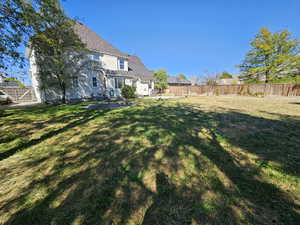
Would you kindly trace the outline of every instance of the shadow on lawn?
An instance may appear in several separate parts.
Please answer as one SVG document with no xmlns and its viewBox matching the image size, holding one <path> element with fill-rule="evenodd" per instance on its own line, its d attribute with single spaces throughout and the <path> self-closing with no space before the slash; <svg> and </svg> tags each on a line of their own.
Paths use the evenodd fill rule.
<svg viewBox="0 0 300 225">
<path fill-rule="evenodd" d="M 52 130 L 42 135 L 38 138 L 29 140 L 29 141 L 22 142 L 18 145 L 2 153 L 0 153 L 0 161 L 9 157 L 13 155 L 17 152 L 21 151 L 32 146 L 40 143 L 46 140 L 47 139 L 66 131 L 67 130 L 86 123 L 91 120 L 95 119 L 96 117 L 104 115 L 104 111 L 89 110 L 65 116 L 58 118 L 54 119 L 47 123 L 60 123 L 68 121 L 72 121 L 66 125 L 61 128 Z M 0 141 L 3 143 L 8 142 L 14 140 L 17 136 L 15 136 L 11 138 L 5 138 Z M 22 131 L 18 136 L 26 136 L 31 128 L 29 130 L 25 130 L 23 129 Z M 44 122 L 36 124 L 35 125 L 35 131 L 42 124 L 44 124 Z M 76 119 L 77 120 L 73 121 L 72 120 Z"/>
<path fill-rule="evenodd" d="M 5 224 L 140 224 L 144 225 L 169 224 L 173 225 L 220 224 L 296 224 L 300 217 L 297 211 L 300 207 L 288 192 L 271 183 L 267 183 L 260 175 L 261 167 L 253 164 L 243 164 L 241 159 L 223 147 L 222 140 L 242 149 L 244 153 L 255 154 L 267 163 L 273 161 L 280 164 L 280 169 L 285 173 L 299 177 L 299 167 L 294 164 L 299 158 L 300 125 L 298 120 L 270 120 L 234 112 L 215 113 L 202 111 L 199 106 L 185 105 L 170 106 L 163 103 L 142 107 L 136 107 L 111 112 L 104 123 L 98 124 L 87 134 L 80 136 L 80 140 L 72 143 L 65 141 L 66 151 L 54 151 L 38 163 L 27 164 L 28 167 L 35 167 L 40 170 L 39 166 L 56 155 L 57 159 L 54 168 L 43 179 L 32 176 L 32 182 L 18 193 L 17 197 L 1 204 L 2 212 L 8 212 L 32 195 L 32 190 L 42 187 L 48 187 L 48 193 L 45 198 L 37 200 L 32 206 L 15 212 Z M 82 120 L 78 120 L 57 131 L 51 132 L 39 141 L 34 141 L 22 147 L 21 149 L 37 144 L 49 137 L 53 137 L 63 131 L 102 116 L 103 112 L 93 113 Z M 62 171 L 74 171 L 63 178 Z"/>
</svg>

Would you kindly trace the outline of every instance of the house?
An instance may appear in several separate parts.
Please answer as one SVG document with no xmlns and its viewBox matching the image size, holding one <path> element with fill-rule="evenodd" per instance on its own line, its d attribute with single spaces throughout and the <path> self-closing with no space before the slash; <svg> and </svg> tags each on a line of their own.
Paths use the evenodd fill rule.
<svg viewBox="0 0 300 225">
<path fill-rule="evenodd" d="M 192 85 L 191 81 L 183 79 L 176 77 L 169 76 L 167 79 L 168 85 L 171 86 L 190 86 Z"/>
<path fill-rule="evenodd" d="M 0 86 L 5 87 L 17 87 L 18 85 L 17 81 L 16 80 L 16 79 L 11 78 L 7 78 L 4 74 L 0 74 Z"/>
<path fill-rule="evenodd" d="M 232 78 L 219 79 L 219 77 L 216 81 L 217 85 L 231 85 L 242 84 L 242 81 L 239 80 L 237 76 L 233 76 Z"/>
<path fill-rule="evenodd" d="M 102 98 L 104 95 L 112 97 L 121 97 L 121 90 L 124 85 L 136 86 L 136 94 L 139 96 L 144 96 L 151 95 L 154 90 L 154 74 L 147 69 L 138 56 L 126 54 L 116 48 L 96 33 L 83 24 L 76 22 L 74 26 L 74 30 L 78 35 L 82 42 L 86 44 L 87 52 L 87 58 L 92 62 L 97 62 L 98 68 L 91 67 L 79 74 L 74 74 L 71 86 L 67 89 L 66 94 L 67 101 L 68 100 L 96 97 Z M 34 50 L 29 49 L 27 54 L 30 64 L 30 71 L 33 89 L 39 102 L 43 102 L 61 99 L 61 95 L 54 90 L 45 90 L 42 88 L 43 84 L 36 74 L 38 69 L 35 63 Z"/>
<path fill-rule="evenodd" d="M 0 74 L 0 84 L 2 84 L 5 80 L 6 76 L 1 73 Z"/>
</svg>

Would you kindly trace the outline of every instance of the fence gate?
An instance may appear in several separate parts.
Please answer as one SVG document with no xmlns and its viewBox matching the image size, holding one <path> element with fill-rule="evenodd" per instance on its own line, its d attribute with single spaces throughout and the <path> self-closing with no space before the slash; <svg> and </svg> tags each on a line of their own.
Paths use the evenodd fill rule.
<svg viewBox="0 0 300 225">
<path fill-rule="evenodd" d="M 18 88 L 20 87 L 0 87 L 0 90 L 4 91 L 7 94 L 12 97 L 13 101 L 16 102 L 32 102 L 37 101 L 36 97 L 32 88 L 33 87 Z"/>
</svg>

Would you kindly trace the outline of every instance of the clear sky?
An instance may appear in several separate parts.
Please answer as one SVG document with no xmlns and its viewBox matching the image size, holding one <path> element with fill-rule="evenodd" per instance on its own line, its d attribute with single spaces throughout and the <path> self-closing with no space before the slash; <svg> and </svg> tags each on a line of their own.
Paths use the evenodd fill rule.
<svg viewBox="0 0 300 225">
<path fill-rule="evenodd" d="M 189 77 L 193 75 L 200 75 L 207 71 L 214 73 L 225 71 L 237 73 L 236 65 L 240 64 L 249 48 L 249 43 L 261 27 L 266 27 L 273 31 L 288 29 L 294 37 L 300 39 L 300 0 L 171 0 L 65 0 L 62 5 L 67 14 L 71 17 L 77 17 L 82 22 L 123 52 L 139 55 L 147 67 L 152 70 L 162 68 L 167 70 L 170 75 L 182 73 Z M 25 79 L 25 83 L 30 85 L 30 80 Z"/>
<path fill-rule="evenodd" d="M 241 62 L 249 47 L 249 43 L 260 28 L 267 27 L 273 31 L 288 29 L 296 37 L 300 39 L 300 21 L 299 17 L 300 5 L 300 0 L 169 0 L 108 0 L 104 1 L 98 0 L 68 0 L 63 3 L 63 7 L 69 16 L 78 18 L 85 24 L 119 49 L 127 53 L 139 55 L 149 69 L 165 68 L 171 75 L 183 73 L 189 76 L 202 73 L 206 70 L 213 73 L 226 70 L 234 73 L 239 72 L 235 66 Z"/>
</svg>

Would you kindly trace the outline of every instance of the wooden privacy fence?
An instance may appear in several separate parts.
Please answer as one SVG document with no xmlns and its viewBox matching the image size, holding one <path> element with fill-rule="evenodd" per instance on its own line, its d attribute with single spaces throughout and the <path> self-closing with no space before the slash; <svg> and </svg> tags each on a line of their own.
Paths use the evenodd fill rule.
<svg viewBox="0 0 300 225">
<path fill-rule="evenodd" d="M 0 85 L 0 90 L 4 91 L 7 94 L 13 98 L 11 99 L 15 102 L 29 102 L 36 101 L 36 98 L 33 90 L 32 87 L 18 88 L 20 87 L 1 87 Z"/>
<path fill-rule="evenodd" d="M 232 95 L 255 96 L 300 96 L 300 85 L 292 84 L 259 84 L 247 85 L 243 84 L 241 85 L 219 85 L 211 86 L 207 85 L 189 86 L 170 86 L 166 89 L 165 93 L 170 94 L 177 96 L 183 96 L 190 95 L 188 96 L 209 95 Z"/>
</svg>

